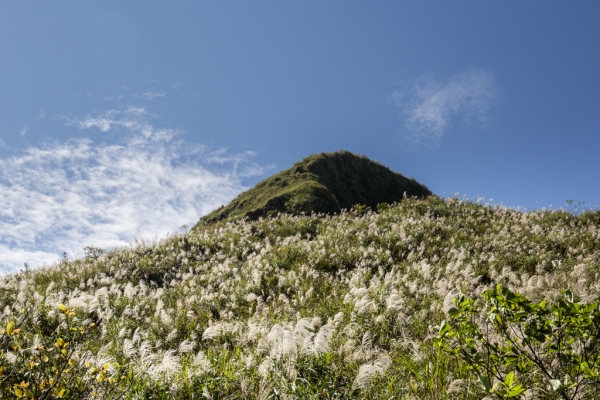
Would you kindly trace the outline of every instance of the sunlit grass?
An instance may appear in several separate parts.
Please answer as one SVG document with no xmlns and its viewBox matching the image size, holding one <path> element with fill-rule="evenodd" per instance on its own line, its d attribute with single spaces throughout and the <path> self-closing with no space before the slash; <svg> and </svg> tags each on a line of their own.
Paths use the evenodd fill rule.
<svg viewBox="0 0 600 400">
<path fill-rule="evenodd" d="M 404 399 L 435 399 L 456 398 L 447 388 L 458 379 L 471 379 L 458 369 L 456 360 L 439 352 L 433 344 L 437 326 L 444 317 L 444 304 L 459 290 L 474 298 L 498 283 L 533 299 L 556 299 L 566 287 L 588 302 L 597 298 L 600 288 L 600 212 L 594 211 L 579 213 L 551 210 L 524 212 L 500 206 L 457 199 L 429 198 L 425 200 L 407 199 L 395 206 L 379 208 L 379 212 L 344 212 L 339 215 L 282 215 L 255 221 L 244 220 L 203 227 L 154 242 L 142 242 L 110 252 L 88 249 L 86 259 L 64 260 L 56 265 L 4 276 L 0 281 L 0 372 L 0 398 L 14 398 L 36 388 L 36 398 L 86 397 L 169 398 Z M 49 390 L 62 365 L 67 365 L 68 375 Z M 479 398 L 474 391 L 462 398 Z M 60 352 L 67 342 L 67 355 Z"/>
</svg>

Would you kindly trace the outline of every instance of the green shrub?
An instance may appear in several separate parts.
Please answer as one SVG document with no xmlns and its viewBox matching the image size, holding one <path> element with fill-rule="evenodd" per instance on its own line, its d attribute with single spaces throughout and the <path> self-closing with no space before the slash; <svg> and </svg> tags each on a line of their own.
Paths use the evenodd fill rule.
<svg viewBox="0 0 600 400">
<path fill-rule="evenodd" d="M 467 373 L 477 377 L 484 392 L 502 398 L 523 398 L 528 388 L 531 393 L 537 392 L 535 398 L 560 398 L 567 399 L 598 398 L 600 390 L 600 314 L 597 303 L 586 304 L 577 300 L 571 291 L 565 291 L 563 297 L 550 304 L 545 301 L 534 302 L 499 285 L 495 288 L 485 291 L 480 302 L 460 294 L 456 299 L 454 307 L 448 311 L 449 321 L 441 323 L 436 343 L 438 347 L 460 358 L 461 366 Z"/>
</svg>

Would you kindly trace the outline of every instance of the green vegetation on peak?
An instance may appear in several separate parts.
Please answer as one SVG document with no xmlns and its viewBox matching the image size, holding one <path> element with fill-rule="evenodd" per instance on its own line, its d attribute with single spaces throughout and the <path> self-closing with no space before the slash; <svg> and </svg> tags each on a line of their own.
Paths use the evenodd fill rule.
<svg viewBox="0 0 600 400">
<path fill-rule="evenodd" d="M 367 205 L 374 209 L 380 203 L 390 203 L 401 201 L 404 196 L 424 198 L 433 194 L 423 185 L 363 156 L 346 151 L 331 152 L 312 155 L 295 164 L 290 168 L 274 175 L 260 182 L 253 188 L 241 194 L 228 205 L 220 208 L 201 218 L 197 226 L 208 224 L 223 220 L 232 221 L 246 217 L 253 219 L 284 213 L 297 215 L 301 213 L 338 213 L 343 209 L 348 209 L 357 204 Z"/>
</svg>

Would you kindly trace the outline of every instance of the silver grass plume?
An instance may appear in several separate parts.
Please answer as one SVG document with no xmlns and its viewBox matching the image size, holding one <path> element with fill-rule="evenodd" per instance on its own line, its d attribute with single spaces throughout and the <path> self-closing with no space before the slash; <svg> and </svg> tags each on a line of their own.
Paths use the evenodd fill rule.
<svg viewBox="0 0 600 400">
<path fill-rule="evenodd" d="M 458 292 L 454 290 L 451 290 L 451 291 L 447 293 L 444 299 L 442 309 L 445 315 L 448 315 L 449 311 L 456 308 L 454 301 L 458 294 Z"/>
<path fill-rule="evenodd" d="M 312 350 L 314 354 L 321 354 L 330 351 L 329 342 L 334 332 L 333 328 L 328 324 L 324 324 L 319 330 L 315 337 L 313 345 Z"/>
<path fill-rule="evenodd" d="M 451 382 L 446 391 L 446 393 L 451 394 L 458 394 L 465 393 L 468 387 L 468 381 L 463 379 L 456 379 Z"/>
<path fill-rule="evenodd" d="M 285 356 L 292 356 L 296 354 L 297 350 L 296 340 L 292 332 L 283 328 L 280 324 L 275 324 L 267 336 L 267 338 L 270 348 L 270 355 L 272 358 L 279 359 Z"/>
<path fill-rule="evenodd" d="M 314 325 L 313 327 L 312 318 L 301 318 L 297 323 L 294 329 L 294 335 L 296 339 L 296 343 L 300 346 L 303 346 L 305 340 L 313 335 Z"/>
<path fill-rule="evenodd" d="M 221 334 L 222 330 L 222 325 L 218 323 L 214 325 L 209 327 L 204 331 L 202 336 L 202 340 L 213 339 L 217 338 Z"/>
<path fill-rule="evenodd" d="M 206 387 L 203 387 L 203 389 L 202 393 L 203 397 L 209 400 L 213 400 L 213 396 L 210 393 Z"/>
<path fill-rule="evenodd" d="M 148 373 L 154 380 L 158 380 L 161 376 L 165 376 L 167 380 L 171 380 L 175 374 L 177 374 L 181 369 L 180 359 L 175 353 L 177 352 L 174 350 L 167 350 L 163 355 L 161 363 L 153 366 L 148 369 Z"/>
<path fill-rule="evenodd" d="M 193 362 L 193 366 L 197 367 L 195 373 L 197 375 L 202 375 L 213 372 L 212 366 L 210 362 L 206 356 L 205 355 L 203 351 L 199 351 L 194 358 Z"/>
<path fill-rule="evenodd" d="M 133 340 L 127 339 L 125 339 L 122 346 L 122 351 L 123 355 L 127 358 L 130 358 L 134 357 L 137 353 L 137 349 L 135 349 L 135 345 Z"/>
<path fill-rule="evenodd" d="M 167 342 L 170 342 L 176 339 L 178 335 L 178 331 L 175 327 L 168 335 L 166 339 Z"/>
<path fill-rule="evenodd" d="M 187 339 L 180 343 L 180 344 L 178 348 L 178 352 L 181 354 L 187 353 L 193 351 L 197 344 Z"/>
<path fill-rule="evenodd" d="M 383 375 L 391 363 L 391 359 L 386 355 L 382 355 L 378 360 L 371 364 L 364 364 L 359 367 L 359 371 L 353 383 L 352 390 L 361 389 L 368 389 L 373 378 L 377 375 Z"/>
</svg>

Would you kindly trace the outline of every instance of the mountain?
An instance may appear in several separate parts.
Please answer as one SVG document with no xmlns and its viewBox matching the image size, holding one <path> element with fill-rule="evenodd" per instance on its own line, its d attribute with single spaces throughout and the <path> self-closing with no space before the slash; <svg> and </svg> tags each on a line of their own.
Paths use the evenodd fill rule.
<svg viewBox="0 0 600 400">
<path fill-rule="evenodd" d="M 260 182 L 253 188 L 241 194 L 229 204 L 220 208 L 201 218 L 197 226 L 209 224 L 224 220 L 230 221 L 246 217 L 252 220 L 280 213 L 285 213 L 297 215 L 301 213 L 338 213 L 343 209 L 349 209 L 358 203 L 375 209 L 379 203 L 392 203 L 401 201 L 404 196 L 422 198 L 433 195 L 429 189 L 412 178 L 407 178 L 364 156 L 357 155 L 347 151 L 338 151 L 331 153 L 323 153 L 312 155 L 295 164 L 291 168 L 278 173 Z"/>
</svg>

